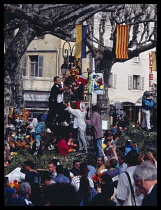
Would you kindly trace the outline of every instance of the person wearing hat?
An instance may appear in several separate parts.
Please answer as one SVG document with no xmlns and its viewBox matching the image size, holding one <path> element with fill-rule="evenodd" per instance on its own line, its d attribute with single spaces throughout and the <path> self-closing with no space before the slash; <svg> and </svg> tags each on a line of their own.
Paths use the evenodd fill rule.
<svg viewBox="0 0 161 210">
<path fill-rule="evenodd" d="M 125 146 L 125 151 L 124 155 L 127 155 L 129 151 L 132 151 L 130 150 L 134 149 L 132 145 L 132 141 L 130 139 L 126 141 Z"/>
<path fill-rule="evenodd" d="M 85 120 L 86 113 L 85 104 L 83 103 L 80 104 L 80 109 L 72 109 L 69 101 L 68 103 L 68 107 L 67 105 L 68 111 L 69 113 L 73 115 L 74 115 L 74 121 L 73 128 L 78 128 L 78 136 L 79 150 L 80 152 L 83 148 L 83 144 L 84 145 L 84 149 L 87 154 L 87 142 L 85 138 L 86 125 Z"/>
<path fill-rule="evenodd" d="M 142 123 L 142 129 L 151 130 L 150 119 L 150 111 L 152 108 L 156 108 L 157 105 L 156 104 L 153 99 L 151 95 L 152 95 L 150 91 L 145 91 L 142 98 L 142 114 L 143 118 Z"/>
</svg>

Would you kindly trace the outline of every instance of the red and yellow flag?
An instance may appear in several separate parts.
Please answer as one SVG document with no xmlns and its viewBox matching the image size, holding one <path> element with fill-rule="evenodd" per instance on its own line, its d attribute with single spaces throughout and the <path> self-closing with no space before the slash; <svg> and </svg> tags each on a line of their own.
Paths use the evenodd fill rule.
<svg viewBox="0 0 161 210">
<path fill-rule="evenodd" d="M 129 26 L 127 25 L 117 25 L 116 38 L 116 52 L 115 52 L 117 60 L 118 59 L 128 59 L 128 38 Z"/>
</svg>

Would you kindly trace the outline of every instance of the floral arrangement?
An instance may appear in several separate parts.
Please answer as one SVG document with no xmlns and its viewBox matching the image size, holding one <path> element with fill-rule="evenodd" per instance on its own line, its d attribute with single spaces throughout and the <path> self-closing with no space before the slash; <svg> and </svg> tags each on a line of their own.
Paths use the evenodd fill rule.
<svg viewBox="0 0 161 210">
<path fill-rule="evenodd" d="M 96 183 L 100 183 L 101 179 L 101 177 L 103 173 L 100 173 L 97 175 L 98 174 L 92 175 L 92 180 Z"/>
<path fill-rule="evenodd" d="M 69 75 L 73 76 L 79 75 L 79 69 L 75 67 L 71 67 L 73 68 L 69 69 L 68 74 L 71 74 Z"/>
<path fill-rule="evenodd" d="M 12 196 L 16 196 L 19 190 L 19 185 L 17 180 L 14 180 L 10 185 L 11 187 L 15 189 L 15 194 Z"/>
</svg>

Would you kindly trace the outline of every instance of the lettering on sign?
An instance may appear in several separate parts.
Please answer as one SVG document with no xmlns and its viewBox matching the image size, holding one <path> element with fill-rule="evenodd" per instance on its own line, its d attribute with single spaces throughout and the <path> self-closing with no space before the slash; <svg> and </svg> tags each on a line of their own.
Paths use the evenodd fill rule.
<svg viewBox="0 0 161 210">
<path fill-rule="evenodd" d="M 152 90 L 153 86 L 153 79 L 152 66 L 152 56 L 150 52 L 149 54 L 149 90 Z"/>
</svg>

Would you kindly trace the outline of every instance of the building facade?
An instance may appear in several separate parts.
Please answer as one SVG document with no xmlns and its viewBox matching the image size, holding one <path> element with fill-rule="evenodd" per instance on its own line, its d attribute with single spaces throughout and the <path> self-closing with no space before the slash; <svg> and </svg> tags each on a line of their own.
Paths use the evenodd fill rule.
<svg viewBox="0 0 161 210">
<path fill-rule="evenodd" d="M 154 49 L 141 53 L 136 57 L 127 61 L 123 62 L 118 62 L 113 65 L 108 83 L 108 92 L 111 108 L 111 110 L 115 110 L 117 116 L 126 115 L 128 119 L 141 124 L 142 115 L 141 114 L 142 100 L 142 96 L 144 91 L 148 90 L 152 91 L 157 83 L 157 69 L 153 67 L 153 63 L 156 62 L 155 56 L 156 52 L 156 47 Z M 111 26 L 109 18 L 107 13 L 105 28 L 105 32 L 103 36 L 104 40 L 104 45 L 109 47 L 113 47 L 113 42 L 110 38 L 111 34 Z M 102 12 L 95 14 L 94 19 L 94 36 L 99 39 L 99 28 L 100 20 L 102 17 Z M 114 121 L 113 117 L 111 117 L 108 126 L 112 125 Z M 94 94 L 94 102 L 96 103 L 97 100 Z M 94 42 L 93 43 L 96 47 L 99 45 Z M 139 30 L 141 31 L 142 29 L 140 26 Z M 133 36 L 130 33 L 129 36 Z M 104 81 L 105 83 L 108 81 Z"/>
<path fill-rule="evenodd" d="M 48 99 L 50 94 L 51 88 L 53 85 L 53 79 L 56 75 L 62 77 L 61 68 L 62 64 L 67 60 L 69 66 L 69 56 L 75 54 L 75 50 L 74 43 L 68 43 L 63 40 L 48 34 L 44 36 L 37 37 L 30 43 L 25 54 L 22 58 L 20 62 L 21 69 L 23 73 L 23 80 L 24 96 L 25 106 L 31 113 L 31 118 L 38 116 L 41 113 L 47 113 L 48 109 Z M 85 76 L 87 76 L 87 68 L 89 68 L 89 60 L 87 55 L 87 58 L 83 58 L 80 63 L 81 63 L 81 73 Z M 88 102 L 88 97 L 87 100 Z"/>
</svg>

